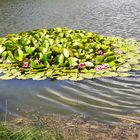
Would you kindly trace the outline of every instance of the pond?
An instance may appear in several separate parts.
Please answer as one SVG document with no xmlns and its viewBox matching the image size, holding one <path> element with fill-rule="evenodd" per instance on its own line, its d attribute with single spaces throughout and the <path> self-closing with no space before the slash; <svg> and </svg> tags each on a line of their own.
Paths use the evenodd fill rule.
<svg viewBox="0 0 140 140">
<path fill-rule="evenodd" d="M 112 122 L 116 122 L 119 115 L 125 115 L 140 111 L 140 72 L 132 71 L 132 76 L 127 78 L 100 78 L 89 80 L 84 80 L 79 82 L 69 81 L 61 81 L 57 80 L 53 81 L 49 79 L 41 81 L 25 80 L 16 80 L 0 81 L 0 121 L 4 121 L 4 119 L 9 119 L 13 117 L 24 116 L 56 114 L 66 115 L 79 114 L 83 115 L 88 118 L 101 121 Z M 63 0 L 39 0 L 41 1 L 33 0 L 0 0 L 0 37 L 4 37 L 7 33 L 16 33 L 29 30 L 41 28 L 64 27 L 75 29 L 82 29 L 104 35 L 109 36 L 118 36 L 126 38 L 130 37 L 140 40 L 140 8 L 139 10 L 140 4 L 139 0 L 99 0 L 71 0 L 67 1 Z"/>
</svg>

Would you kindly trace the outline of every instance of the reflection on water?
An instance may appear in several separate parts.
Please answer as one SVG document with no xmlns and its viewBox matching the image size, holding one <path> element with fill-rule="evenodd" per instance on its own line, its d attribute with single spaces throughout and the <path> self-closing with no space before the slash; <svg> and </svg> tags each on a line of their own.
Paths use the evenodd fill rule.
<svg viewBox="0 0 140 140">
<path fill-rule="evenodd" d="M 5 117 L 18 116 L 22 116 L 30 114 L 47 114 L 58 113 L 64 115 L 69 115 L 75 113 L 84 115 L 95 119 L 107 121 L 117 121 L 113 116 L 120 115 L 125 115 L 136 110 L 140 110 L 140 73 L 133 72 L 133 76 L 128 78 L 102 78 L 90 80 L 84 80 L 79 82 L 65 81 L 53 81 L 49 80 L 41 81 L 24 80 L 22 81 L 18 80 L 0 81 L 0 120 L 5 120 Z M 33 0 L 0 0 L 0 37 L 4 36 L 9 33 L 16 33 L 22 31 L 29 30 L 37 28 L 64 27 L 89 30 L 100 34 L 108 35 L 108 36 L 112 35 L 126 37 L 133 37 L 139 41 L 140 35 L 139 36 L 140 29 L 140 0 L 120 0 L 122 1 L 114 0 L 68 0 L 70 1 L 62 0 L 39 0 L 41 1 Z M 8 113 L 6 116 L 6 109 Z"/>
<path fill-rule="evenodd" d="M 7 101 L 7 108 L 9 113 L 8 116 L 23 116 L 37 114 L 50 114 L 54 113 L 66 115 L 74 114 L 74 113 L 78 114 L 82 114 L 89 117 L 94 117 L 94 119 L 109 121 L 115 121 L 114 115 L 125 115 L 134 111 L 140 109 L 140 89 L 138 88 L 140 84 L 140 76 L 134 76 L 130 78 L 102 78 L 90 80 L 84 80 L 79 82 L 67 81 L 53 81 L 49 80 L 41 81 L 23 80 L 23 81 L 16 80 L 4 81 L 0 81 L 0 89 L 1 89 L 0 93 L 2 98 Z M 5 112 L 5 105 L 3 101 L 0 107 L 1 111 Z"/>
</svg>

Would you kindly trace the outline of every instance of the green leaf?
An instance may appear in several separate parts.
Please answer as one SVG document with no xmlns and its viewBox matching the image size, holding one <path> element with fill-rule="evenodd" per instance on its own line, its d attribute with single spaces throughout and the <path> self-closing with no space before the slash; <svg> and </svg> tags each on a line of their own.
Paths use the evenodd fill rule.
<svg viewBox="0 0 140 140">
<path fill-rule="evenodd" d="M 5 52 L 1 52 L 3 53 L 1 54 L 3 59 L 5 60 L 7 57 L 7 51 L 3 51 Z"/>
<path fill-rule="evenodd" d="M 100 75 L 107 77 L 113 77 L 116 76 L 114 77 L 118 76 L 118 73 L 114 72 L 107 71 L 103 73 Z"/>
<path fill-rule="evenodd" d="M 118 73 L 118 76 L 121 77 L 127 77 L 131 75 L 128 73 Z"/>
<path fill-rule="evenodd" d="M 95 60 L 95 64 L 101 64 L 103 61 L 105 57 L 106 56 L 99 55 L 97 56 L 96 56 Z"/>
<path fill-rule="evenodd" d="M 107 51 L 109 48 L 109 46 L 105 45 L 101 45 L 101 49 L 104 51 Z"/>
<path fill-rule="evenodd" d="M 1 76 L 0 77 L 1 80 L 7 80 L 15 78 L 15 75 L 13 75 L 8 73 L 6 74 L 5 74 Z"/>
<path fill-rule="evenodd" d="M 43 46 L 39 47 L 39 49 L 43 54 L 47 52 L 48 48 L 42 47 Z"/>
<path fill-rule="evenodd" d="M 116 60 L 116 57 L 114 56 L 110 56 L 104 59 L 104 63 L 106 63 L 111 62 Z"/>
<path fill-rule="evenodd" d="M 71 67 L 72 66 L 78 66 L 77 60 L 79 60 L 75 57 L 70 57 L 66 60 L 68 61 L 68 65 Z"/>
<path fill-rule="evenodd" d="M 79 76 L 82 76 L 83 78 L 92 79 L 93 78 L 93 74 L 91 73 L 84 73 Z"/>
<path fill-rule="evenodd" d="M 109 67 L 111 67 L 115 66 L 115 62 L 113 61 L 108 63 L 109 65 Z"/>
<path fill-rule="evenodd" d="M 85 62 L 86 67 L 94 67 L 94 64 L 91 62 Z"/>
<path fill-rule="evenodd" d="M 30 44 L 30 40 L 27 38 L 21 38 L 20 40 L 19 38 L 19 43 L 24 46 L 29 45 Z"/>
<path fill-rule="evenodd" d="M 20 61 L 24 60 L 23 59 L 24 54 L 22 50 L 18 49 L 18 60 Z"/>
<path fill-rule="evenodd" d="M 65 80 L 69 79 L 69 75 L 65 75 L 67 76 L 59 76 L 55 79 L 60 80 Z"/>
<path fill-rule="evenodd" d="M 34 80 L 42 80 L 47 79 L 46 78 L 44 70 L 43 72 L 40 72 L 36 73 L 34 77 L 31 78 Z M 42 79 L 42 78 L 43 78 L 44 79 Z"/>
<path fill-rule="evenodd" d="M 33 60 L 30 64 L 30 67 L 36 69 L 41 69 L 45 67 L 47 67 L 42 64 L 38 64 L 34 61 Z"/>
<path fill-rule="evenodd" d="M 122 65 L 116 70 L 120 72 L 125 72 L 131 70 L 131 68 L 130 64 L 126 63 Z"/>
<path fill-rule="evenodd" d="M 46 39 L 41 46 L 45 48 L 48 48 L 49 47 L 49 43 Z"/>
<path fill-rule="evenodd" d="M 55 62 L 61 66 L 63 65 L 64 59 L 64 55 L 62 54 L 58 55 L 55 57 Z"/>
<path fill-rule="evenodd" d="M 63 51 L 64 56 L 67 58 L 69 57 L 69 53 L 68 49 L 64 48 Z"/>
<path fill-rule="evenodd" d="M 91 32 L 89 32 L 85 35 L 88 37 L 92 37 L 93 35 L 93 33 Z"/>
<path fill-rule="evenodd" d="M 30 55 L 34 52 L 35 48 L 33 47 L 26 46 L 24 47 L 27 54 Z"/>
<path fill-rule="evenodd" d="M 50 45 L 53 45 L 54 41 L 53 39 L 49 38 L 48 41 Z"/>
<path fill-rule="evenodd" d="M 134 70 L 140 70 L 140 65 L 136 65 L 131 68 Z"/>
<path fill-rule="evenodd" d="M 0 53 L 1 55 L 3 51 L 4 52 L 6 49 L 4 46 L 3 48 L 0 44 Z"/>
<path fill-rule="evenodd" d="M 18 61 L 22 61 L 24 56 L 24 54 L 22 50 L 18 49 L 19 50 L 15 50 L 14 55 L 14 56 Z"/>
<path fill-rule="evenodd" d="M 48 69 L 45 74 L 47 77 L 51 77 L 54 71 L 52 69 Z"/>
<path fill-rule="evenodd" d="M 61 47 L 51 46 L 51 49 L 54 54 L 56 54 L 54 53 L 58 54 L 62 53 L 62 48 Z"/>
</svg>

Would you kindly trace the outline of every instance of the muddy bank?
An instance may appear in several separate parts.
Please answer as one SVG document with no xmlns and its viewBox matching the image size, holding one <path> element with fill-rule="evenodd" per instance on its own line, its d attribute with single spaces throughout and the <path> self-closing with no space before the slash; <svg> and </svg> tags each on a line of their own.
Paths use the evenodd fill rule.
<svg viewBox="0 0 140 140">
<path fill-rule="evenodd" d="M 16 129 L 16 127 L 27 128 L 31 126 L 38 126 L 43 129 L 46 130 L 48 130 L 52 132 L 55 130 L 59 130 L 58 131 L 61 136 L 62 137 L 58 139 L 71 140 L 139 140 L 140 138 L 140 119 L 139 121 L 140 116 L 135 117 L 135 120 L 133 117 L 125 116 L 127 117 L 122 117 L 120 123 L 118 124 L 110 124 L 93 121 L 88 121 L 81 117 L 73 116 L 75 117 L 69 118 L 64 117 L 57 115 L 58 116 L 54 115 L 55 116 L 49 116 L 41 118 L 35 117 L 34 119 L 30 120 L 26 118 L 18 118 L 14 120 L 13 120 L 6 124 L 9 128 Z"/>
</svg>

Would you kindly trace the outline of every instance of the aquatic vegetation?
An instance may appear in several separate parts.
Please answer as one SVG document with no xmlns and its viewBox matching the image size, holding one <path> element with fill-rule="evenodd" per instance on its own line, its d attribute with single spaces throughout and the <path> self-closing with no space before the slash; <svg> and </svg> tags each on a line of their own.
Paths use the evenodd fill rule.
<svg viewBox="0 0 140 140">
<path fill-rule="evenodd" d="M 134 70 L 140 70 L 139 59 L 140 61 L 140 42 L 138 42 L 133 39 L 126 39 L 118 37 L 108 37 L 96 34 L 91 32 L 87 32 L 83 30 L 74 30 L 66 28 L 53 28 L 49 29 L 41 29 L 18 33 L 20 34 L 9 34 L 4 38 L 0 38 L 0 79 L 11 79 L 15 78 L 20 79 L 27 79 L 31 78 L 35 80 L 42 80 L 48 78 L 63 80 L 67 79 L 72 80 L 81 80 L 85 78 L 89 79 L 99 77 L 125 76 L 129 76 L 129 71 Z"/>
</svg>

